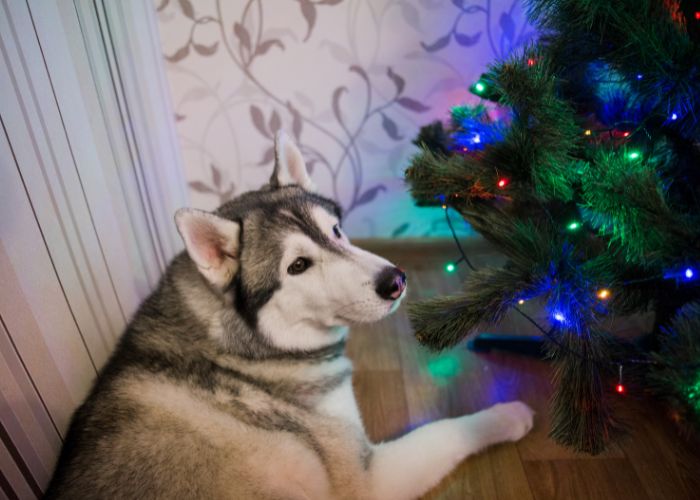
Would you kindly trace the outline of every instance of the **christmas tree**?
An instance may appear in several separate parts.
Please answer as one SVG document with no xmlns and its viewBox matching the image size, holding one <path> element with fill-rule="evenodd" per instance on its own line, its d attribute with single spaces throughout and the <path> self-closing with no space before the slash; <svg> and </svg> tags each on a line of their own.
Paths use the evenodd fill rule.
<svg viewBox="0 0 700 500">
<path fill-rule="evenodd" d="M 700 94 L 700 5 L 696 2 L 664 0 L 530 0 L 527 14 L 540 33 L 539 39 L 516 56 L 494 63 L 470 89 L 488 105 L 455 107 L 446 128 L 439 122 L 424 127 L 415 142 L 422 148 L 405 173 L 415 202 L 457 211 L 508 258 L 504 267 L 479 269 L 469 272 L 462 293 L 411 304 L 409 312 L 418 340 L 434 349 L 450 348 L 481 325 L 496 323 L 512 310 L 533 321 L 519 306 L 526 300 L 543 300 L 550 321 L 537 325 L 544 336 L 553 365 L 552 438 L 564 445 L 593 454 L 603 451 L 621 428 L 611 400 L 625 390 L 621 373 L 643 375 L 643 387 L 665 397 L 686 429 L 700 429 Z M 643 311 L 654 311 L 655 322 L 644 345 L 621 341 L 609 333 L 612 320 Z M 491 120 L 490 108 L 507 109 L 505 118 Z"/>
</svg>

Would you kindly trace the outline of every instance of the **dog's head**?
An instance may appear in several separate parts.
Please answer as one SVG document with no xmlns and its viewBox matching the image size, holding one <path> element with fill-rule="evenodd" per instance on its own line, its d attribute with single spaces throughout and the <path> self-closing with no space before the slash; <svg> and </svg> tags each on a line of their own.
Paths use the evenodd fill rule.
<svg viewBox="0 0 700 500">
<path fill-rule="evenodd" d="M 394 311 L 405 294 L 406 278 L 402 271 L 384 259 L 352 245 L 341 228 L 341 209 L 336 203 L 317 194 L 299 150 L 283 132 L 275 140 L 275 166 L 269 184 L 257 191 L 248 192 L 223 205 L 213 213 L 190 209 L 181 209 L 176 214 L 176 223 L 190 257 L 208 283 L 218 292 L 231 299 L 232 306 L 251 328 L 263 334 L 272 345 L 280 349 L 314 349 L 339 341 L 344 327 L 352 323 L 377 321 Z"/>
</svg>

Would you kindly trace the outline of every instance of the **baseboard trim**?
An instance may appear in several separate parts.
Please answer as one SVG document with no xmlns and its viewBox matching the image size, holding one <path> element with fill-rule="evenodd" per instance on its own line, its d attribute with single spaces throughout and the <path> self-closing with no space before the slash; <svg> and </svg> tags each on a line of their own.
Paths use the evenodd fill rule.
<svg viewBox="0 0 700 500">
<path fill-rule="evenodd" d="M 392 239 L 386 238 L 356 238 L 351 241 L 356 246 L 380 255 L 400 253 L 405 256 L 426 257 L 458 254 L 459 252 L 453 239 L 449 238 L 396 238 Z M 468 255 L 474 255 L 497 252 L 494 246 L 481 237 L 475 237 L 459 241 Z"/>
</svg>

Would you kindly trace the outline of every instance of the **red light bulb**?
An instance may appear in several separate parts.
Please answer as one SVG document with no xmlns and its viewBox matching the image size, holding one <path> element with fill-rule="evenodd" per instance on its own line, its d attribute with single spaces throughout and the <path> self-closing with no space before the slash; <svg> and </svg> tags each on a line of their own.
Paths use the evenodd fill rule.
<svg viewBox="0 0 700 500">
<path fill-rule="evenodd" d="M 503 188 L 508 184 L 508 180 L 506 178 L 502 178 L 498 181 L 497 186 L 502 189 Z"/>
<path fill-rule="evenodd" d="M 694 13 L 695 17 L 696 20 L 700 20 L 700 11 L 697 11 Z"/>
<path fill-rule="evenodd" d="M 625 388 L 624 385 L 620 384 L 617 384 L 616 389 L 617 392 L 621 394 L 625 392 Z"/>
<path fill-rule="evenodd" d="M 534 58 L 528 58 L 527 61 L 528 66 L 532 67 L 533 66 L 534 66 L 536 61 L 535 60 Z"/>
</svg>

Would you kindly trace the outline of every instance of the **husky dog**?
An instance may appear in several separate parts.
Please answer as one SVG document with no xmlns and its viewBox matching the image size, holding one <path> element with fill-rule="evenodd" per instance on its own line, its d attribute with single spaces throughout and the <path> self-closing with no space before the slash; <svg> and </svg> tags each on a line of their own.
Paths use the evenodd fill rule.
<svg viewBox="0 0 700 500">
<path fill-rule="evenodd" d="M 532 428 L 533 412 L 521 402 L 503 403 L 472 415 L 432 422 L 394 441 L 373 445 L 366 436 L 351 385 L 351 362 L 343 355 L 348 324 L 377 321 L 395 310 L 406 293 L 406 275 L 386 260 L 351 245 L 340 226 L 341 212 L 336 203 L 315 193 L 300 152 L 283 133 L 276 138 L 275 168 L 268 185 L 257 191 L 245 193 L 212 213 L 190 209 L 179 210 L 174 218 L 187 250 L 173 259 L 155 292 L 139 308 L 85 403 L 75 413 L 46 498 L 141 498 L 406 499 L 424 494 L 464 458 L 493 443 L 518 440 Z"/>
</svg>

